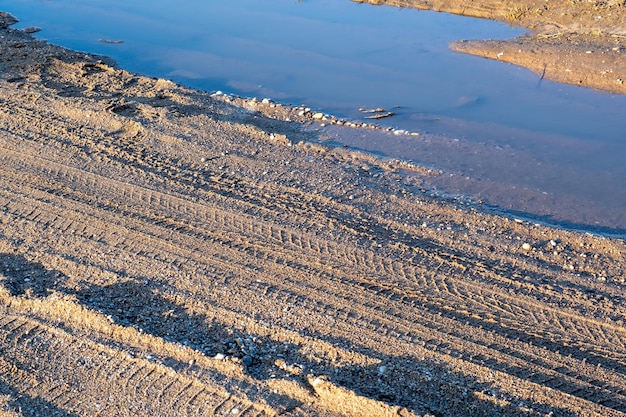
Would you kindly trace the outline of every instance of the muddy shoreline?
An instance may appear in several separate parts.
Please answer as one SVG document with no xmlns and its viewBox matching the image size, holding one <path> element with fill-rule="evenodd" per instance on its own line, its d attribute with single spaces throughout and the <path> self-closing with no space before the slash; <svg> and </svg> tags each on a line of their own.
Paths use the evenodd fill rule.
<svg viewBox="0 0 626 417">
<path fill-rule="evenodd" d="M 423 186 L 429 170 L 322 144 L 318 133 L 287 119 L 302 111 L 273 104 L 209 94 L 124 71 L 105 58 L 72 51 L 42 42 L 22 31 L 10 29 L 11 19 L 0 15 L 0 214 L 0 415 L 267 416 L 456 416 L 460 415 L 555 416 L 619 416 L 626 412 L 626 299 L 626 246 L 623 241 L 562 230 L 487 212 L 475 203 L 438 197 Z"/>
<path fill-rule="evenodd" d="M 622 94 L 626 94 L 626 6 L 620 1 L 572 1 L 568 0 L 546 1 L 499 1 L 483 0 L 470 2 L 464 1 L 424 0 L 352 0 L 359 3 L 425 9 L 503 21 L 512 25 L 528 29 L 531 34 L 504 41 L 482 40 L 460 40 L 450 45 L 453 50 L 511 63 L 531 69 L 541 77 L 555 81 L 593 88 L 601 91 Z"/>
<path fill-rule="evenodd" d="M 616 108 L 624 107 L 623 97 L 613 97 L 579 89 L 565 88 L 572 105 L 561 106 L 561 102 L 552 102 L 544 95 L 553 88 L 562 88 L 526 71 L 469 57 L 463 57 L 449 51 L 445 53 L 459 59 L 494 67 L 499 71 L 520 73 L 531 82 L 519 91 L 520 97 L 526 97 L 525 105 L 514 108 L 518 98 L 504 99 L 502 106 L 494 106 L 487 93 L 496 84 L 484 79 L 486 84 L 468 97 L 467 111 L 483 115 L 483 120 L 501 116 L 518 127 L 468 123 L 464 120 L 434 117 L 437 121 L 413 121 L 417 114 L 409 114 L 410 103 L 393 118 L 381 120 L 385 124 L 420 134 L 417 138 L 382 134 L 368 129 L 365 133 L 358 129 L 343 135 L 337 142 L 365 150 L 382 150 L 381 154 L 412 160 L 440 172 L 438 183 L 432 182 L 428 188 L 435 188 L 467 196 L 501 208 L 526 213 L 540 220 L 579 230 L 620 235 L 626 227 L 626 213 L 621 209 L 626 203 L 626 195 L 623 191 L 626 173 L 615 156 L 624 153 L 619 132 L 624 129 Z M 325 107 L 306 113 L 306 107 L 288 109 L 258 100 L 224 96 L 234 104 L 284 120 L 311 122 L 314 129 L 325 123 L 329 128 L 335 126 L 333 118 L 326 119 L 322 113 Z M 551 134 L 552 129 L 564 129 L 563 135 L 602 141 L 601 145 Z M 375 14 L 380 8 L 345 4 L 350 9 L 366 9 Z M 358 114 L 353 106 L 354 112 L 337 109 L 338 113 L 358 118 L 365 114 Z M 406 143 L 403 150 L 387 153 L 398 142 Z M 436 101 L 426 100 L 425 110 L 437 109 Z M 535 80 L 542 97 L 529 98 L 534 90 Z M 380 121 L 361 118 L 356 127 Z M 311 99 L 294 102 L 305 102 L 314 108 L 322 105 Z M 360 141 L 345 141 L 350 135 L 363 137 Z M 398 14 L 390 6 L 380 14 Z M 591 104 L 595 97 L 601 97 L 602 106 Z M 607 105 L 612 106 L 602 115 L 598 109 Z M 544 104 L 545 111 L 536 109 L 533 103 Z M 576 114 L 576 118 L 560 115 L 561 112 Z M 501 87 L 514 85 L 507 80 Z M 568 120 L 576 120 L 569 127 Z M 602 124 L 598 119 L 605 120 L 608 124 Z M 550 111 L 548 101 L 554 106 Z M 535 152 L 528 145 L 536 146 Z"/>
</svg>

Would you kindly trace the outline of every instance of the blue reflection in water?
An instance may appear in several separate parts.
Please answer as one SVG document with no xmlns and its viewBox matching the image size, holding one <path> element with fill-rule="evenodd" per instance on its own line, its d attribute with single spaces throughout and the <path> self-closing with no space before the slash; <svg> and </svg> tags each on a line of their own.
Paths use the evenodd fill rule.
<svg viewBox="0 0 626 417">
<path fill-rule="evenodd" d="M 0 0 L 0 8 L 16 15 L 22 21 L 17 27 L 36 25 L 44 29 L 38 36 L 69 47 L 111 56 L 127 69 L 172 79 L 197 88 L 268 97 L 296 104 L 304 103 L 341 116 L 358 117 L 357 107 L 400 107 L 399 116 L 380 122 L 407 129 L 453 135 L 467 141 L 490 142 L 499 146 L 513 146 L 532 156 L 531 160 L 567 169 L 570 184 L 585 183 L 583 188 L 566 192 L 584 194 L 598 203 L 626 209 L 626 140 L 626 97 L 599 93 L 590 90 L 539 80 L 537 75 L 517 67 L 449 51 L 447 44 L 458 39 L 507 38 L 522 33 L 500 23 L 430 12 L 354 3 L 347 0 L 318 0 L 314 1 L 272 0 L 209 1 L 205 0 L 81 0 Z M 520 186 L 537 187 L 553 192 L 563 191 L 565 184 L 555 179 L 549 185 L 524 175 L 510 172 L 512 185 L 517 180 Z M 460 164 L 457 158 L 446 167 L 446 161 L 435 158 L 427 163 L 453 169 Z M 496 179 L 501 173 L 482 166 L 480 176 Z M 106 45 L 98 39 L 121 39 L 124 44 Z M 393 150 L 400 156 L 408 155 L 404 150 Z"/>
<path fill-rule="evenodd" d="M 538 88 L 538 77 L 528 71 L 503 64 L 449 52 L 448 42 L 460 39 L 513 37 L 521 32 L 500 23 L 431 12 L 356 4 L 349 1 L 327 0 L 300 2 L 291 0 L 187 1 L 155 0 L 60 1 L 12 0 L 0 2 L 0 6 L 15 13 L 27 24 L 38 24 L 46 29 L 41 35 L 70 47 L 111 55 L 129 69 L 172 78 L 198 88 L 211 90 L 220 89 L 250 95 L 261 95 L 296 103 L 301 102 L 341 114 L 348 114 L 360 106 L 405 107 L 409 113 L 421 113 L 516 126 L 532 130 L 568 134 L 578 137 L 621 140 L 626 123 L 623 116 L 626 102 L 623 97 L 613 98 L 578 88 L 545 82 Z M 125 40 L 123 45 L 101 45 L 98 38 Z"/>
</svg>

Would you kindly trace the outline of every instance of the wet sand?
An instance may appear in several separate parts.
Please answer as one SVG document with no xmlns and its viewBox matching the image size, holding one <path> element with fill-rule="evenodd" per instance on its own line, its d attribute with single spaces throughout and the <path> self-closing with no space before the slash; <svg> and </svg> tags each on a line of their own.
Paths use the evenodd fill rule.
<svg viewBox="0 0 626 417">
<path fill-rule="evenodd" d="M 623 241 L 561 230 L 485 212 L 480 205 L 438 197 L 422 185 L 429 170 L 321 144 L 317 133 L 296 122 L 298 109 L 213 95 L 124 71 L 107 60 L 42 43 L 26 33 L 8 28 L 9 17 L 1 16 L 0 51 L 0 416 L 149 415 L 344 416 L 387 415 L 619 416 L 626 412 L 625 245 Z"/>
</svg>

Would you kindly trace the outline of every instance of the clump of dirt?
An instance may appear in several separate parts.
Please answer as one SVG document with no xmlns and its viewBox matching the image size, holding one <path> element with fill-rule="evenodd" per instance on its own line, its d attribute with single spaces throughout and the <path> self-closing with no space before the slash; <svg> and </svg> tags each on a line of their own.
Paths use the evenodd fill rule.
<svg viewBox="0 0 626 417">
<path fill-rule="evenodd" d="M 0 29 L 5 29 L 10 26 L 18 22 L 18 21 L 15 17 L 8 13 L 0 11 Z"/>
</svg>

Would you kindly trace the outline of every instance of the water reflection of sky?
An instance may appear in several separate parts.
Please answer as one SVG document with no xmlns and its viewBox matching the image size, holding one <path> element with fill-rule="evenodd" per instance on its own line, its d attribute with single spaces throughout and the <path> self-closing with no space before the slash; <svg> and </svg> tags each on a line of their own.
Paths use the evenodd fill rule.
<svg viewBox="0 0 626 417">
<path fill-rule="evenodd" d="M 461 39 L 512 37 L 522 32 L 500 23 L 430 12 L 354 3 L 348 0 L 239 0 L 235 1 L 173 0 L 0 0 L 0 9 L 13 13 L 22 21 L 16 27 L 35 25 L 44 29 L 38 36 L 69 47 L 112 56 L 126 69 L 171 78 L 197 88 L 228 91 L 250 96 L 271 97 L 295 104 L 302 103 L 340 115 L 357 117 L 359 106 L 385 107 L 402 106 L 397 117 L 383 121 L 397 127 L 453 135 L 471 141 L 493 141 L 496 145 L 516 147 L 542 163 L 567 168 L 576 184 L 578 176 L 585 179 L 597 202 L 605 199 L 613 205 L 616 186 L 626 208 L 626 164 L 622 163 L 626 156 L 626 97 L 602 94 L 586 89 L 538 80 L 538 76 L 526 70 L 506 64 L 451 52 L 447 47 L 449 42 Z M 611 186 L 603 188 L 604 182 L 598 171 L 611 176 Z M 124 40 L 123 44 L 112 45 L 100 43 L 99 39 Z M 496 177 L 498 173 L 485 171 L 484 176 Z"/>
<path fill-rule="evenodd" d="M 348 1 L 326 0 L 312 2 L 247 0 L 234 2 L 212 1 L 111 1 L 91 2 L 71 0 L 52 2 L 29 0 L 12 0 L 9 8 L 22 17 L 43 26 L 50 40 L 66 42 L 75 47 L 116 54 L 122 64 L 194 79 L 194 84 L 208 88 L 235 86 L 253 93 L 266 91 L 280 97 L 318 101 L 320 105 L 347 101 L 349 106 L 388 101 L 404 105 L 424 100 L 424 107 L 442 108 L 458 99 L 449 87 L 458 65 L 445 47 L 450 40 L 487 36 L 504 37 L 514 33 L 504 25 L 485 21 L 473 21 L 447 15 L 357 4 Z M 96 44 L 98 38 L 125 39 L 124 46 L 107 47 Z M 439 89 L 439 94 L 427 99 L 424 90 L 432 91 Z M 427 105 L 428 99 L 437 101 Z"/>
<path fill-rule="evenodd" d="M 183 1 L 159 0 L 54 1 L 28 0 L 0 1 L 0 6 L 17 14 L 24 24 L 38 24 L 46 30 L 39 35 L 71 47 L 113 55 L 126 68 L 172 78 L 199 88 L 226 90 L 249 95 L 269 96 L 295 103 L 305 102 L 309 105 L 345 114 L 360 106 L 403 106 L 411 111 L 569 134 L 591 138 L 601 129 L 604 135 L 620 137 L 625 126 L 621 112 L 598 111 L 598 105 L 612 98 L 583 90 L 545 82 L 538 88 L 538 77 L 530 72 L 500 63 L 453 53 L 447 49 L 448 42 L 459 39 L 512 37 L 520 32 L 500 23 L 422 11 L 368 5 L 336 0 L 297 1 L 293 0 Z M 99 38 L 125 40 L 123 45 L 102 45 Z M 624 109 L 626 101 L 620 97 L 614 100 Z"/>
</svg>

